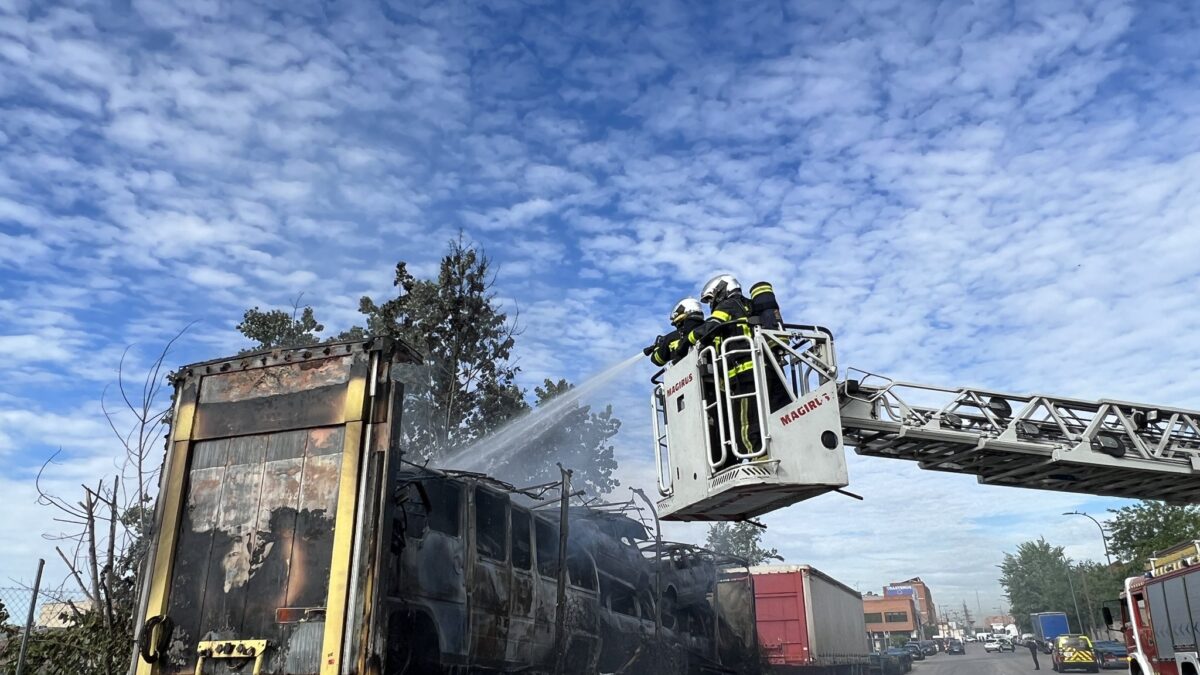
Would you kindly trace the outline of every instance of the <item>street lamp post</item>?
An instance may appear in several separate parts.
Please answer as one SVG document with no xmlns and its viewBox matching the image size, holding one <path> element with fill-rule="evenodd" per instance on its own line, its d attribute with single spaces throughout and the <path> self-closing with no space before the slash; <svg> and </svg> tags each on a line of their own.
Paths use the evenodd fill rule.
<svg viewBox="0 0 1200 675">
<path fill-rule="evenodd" d="M 1075 609 L 1075 613 L 1080 631 L 1083 632 L 1082 617 L 1074 590 L 1070 572 L 1070 563 L 1063 557 L 1061 559 L 1064 565 L 1073 604 Z"/>
<path fill-rule="evenodd" d="M 1087 518 L 1096 524 L 1101 534 L 1107 563 L 1110 568 L 1112 564 L 1111 558 L 1107 544 L 1107 537 L 1103 527 L 1100 522 L 1093 517 L 1086 513 L 1075 511 L 1062 513 L 1062 515 L 1079 515 Z"/>
</svg>

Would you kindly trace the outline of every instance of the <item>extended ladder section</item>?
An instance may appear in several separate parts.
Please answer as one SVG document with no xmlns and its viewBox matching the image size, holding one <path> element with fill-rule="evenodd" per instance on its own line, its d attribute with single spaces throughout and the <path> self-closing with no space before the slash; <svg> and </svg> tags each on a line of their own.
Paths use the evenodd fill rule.
<svg viewBox="0 0 1200 675">
<path fill-rule="evenodd" d="M 1110 400 L 1090 401 L 1042 395 L 1017 395 L 972 388 L 953 389 L 893 381 L 867 372 L 850 369 L 850 378 L 838 386 L 844 441 L 862 455 L 914 460 L 924 469 L 976 475 L 980 483 L 1182 503 L 1200 503 L 1200 411 Z"/>
</svg>

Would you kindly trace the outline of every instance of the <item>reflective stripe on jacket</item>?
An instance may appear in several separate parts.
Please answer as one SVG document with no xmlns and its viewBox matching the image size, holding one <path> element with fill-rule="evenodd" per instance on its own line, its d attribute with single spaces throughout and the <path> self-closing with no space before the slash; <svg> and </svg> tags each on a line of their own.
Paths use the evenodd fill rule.
<svg viewBox="0 0 1200 675">
<path fill-rule="evenodd" d="M 697 328 L 687 333 L 688 341 L 692 344 L 710 344 L 719 350 L 723 339 L 735 336 L 752 336 L 752 330 L 748 321 L 751 311 L 751 304 L 743 295 L 733 295 L 718 303 L 707 320 Z M 737 355 L 730 359 L 729 378 L 752 369 L 752 364 L 749 353 Z"/>
</svg>

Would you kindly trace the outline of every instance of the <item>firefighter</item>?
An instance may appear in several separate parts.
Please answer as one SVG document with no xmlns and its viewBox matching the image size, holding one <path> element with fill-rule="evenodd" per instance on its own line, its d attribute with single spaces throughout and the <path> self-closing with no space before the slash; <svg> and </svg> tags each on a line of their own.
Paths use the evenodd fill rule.
<svg viewBox="0 0 1200 675">
<path fill-rule="evenodd" d="M 688 341 L 692 344 L 712 345 L 720 353 L 722 341 L 735 337 L 753 337 L 749 321 L 752 310 L 751 302 L 742 294 L 740 282 L 733 275 L 721 274 L 712 278 L 703 286 L 700 300 L 711 307 L 710 317 L 700 326 L 688 333 Z M 734 347 L 735 352 L 727 360 L 726 384 L 733 399 L 734 429 L 730 430 L 739 451 L 743 453 L 753 453 L 761 448 L 761 434 L 755 394 L 755 379 L 750 352 L 751 345 L 742 343 Z M 735 458 L 728 455 L 725 465 L 733 464 Z"/>
<path fill-rule="evenodd" d="M 675 328 L 665 336 L 658 336 L 654 345 L 646 347 L 643 351 L 658 366 L 677 363 L 686 356 L 692 345 L 687 339 L 687 335 L 704 323 L 703 309 L 699 301 L 691 297 L 680 300 L 674 307 L 668 320 Z"/>
<path fill-rule="evenodd" d="M 771 284 L 761 280 L 750 287 L 751 323 L 755 323 L 765 330 L 779 331 L 784 328 L 779 305 L 777 301 Z M 771 413 L 791 403 L 792 399 L 787 388 L 773 367 L 769 365 L 765 367 L 769 409 Z M 772 350 L 775 358 L 782 366 L 787 356 L 786 351 L 776 345 Z"/>
</svg>

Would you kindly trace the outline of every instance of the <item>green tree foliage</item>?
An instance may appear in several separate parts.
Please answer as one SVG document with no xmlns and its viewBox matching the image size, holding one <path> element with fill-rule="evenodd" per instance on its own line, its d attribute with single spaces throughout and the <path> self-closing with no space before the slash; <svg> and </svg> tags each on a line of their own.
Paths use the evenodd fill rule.
<svg viewBox="0 0 1200 675">
<path fill-rule="evenodd" d="M 1154 553 L 1183 542 L 1200 539 L 1200 507 L 1194 505 L 1174 506 L 1158 501 L 1143 501 L 1133 505 L 1110 511 L 1114 516 L 1106 522 L 1109 532 L 1109 549 L 1117 559 L 1130 564 L 1134 568 L 1140 571 Z"/>
<path fill-rule="evenodd" d="M 1063 553 L 1063 547 L 1053 546 L 1043 539 L 1021 543 L 1015 554 L 1006 553 L 1002 562 L 1000 582 L 1005 589 L 1013 614 L 1023 631 L 1032 631 L 1029 615 L 1038 612 L 1060 611 L 1068 614 L 1071 630 L 1079 630 L 1081 617 L 1075 613 L 1076 598 L 1083 613 L 1085 604 L 1082 594 L 1082 584 L 1073 577 L 1068 581 L 1069 565 Z M 1077 585 L 1075 600 L 1072 595 L 1071 584 Z"/>
<path fill-rule="evenodd" d="M 265 348 L 306 346 L 316 344 L 322 340 L 317 335 L 324 330 L 324 326 L 316 321 L 313 309 L 309 306 L 299 308 L 299 297 L 290 312 L 278 309 L 262 311 L 256 306 L 244 312 L 242 322 L 237 325 L 237 330 L 254 343 L 253 347 L 243 351 L 243 353 Z"/>
<path fill-rule="evenodd" d="M 1073 566 L 1074 579 L 1078 581 L 1084 595 L 1080 599 L 1081 610 L 1087 614 L 1091 625 L 1102 631 L 1105 626 L 1102 610 L 1105 605 L 1115 608 L 1119 605 L 1119 598 L 1124 586 L 1124 581 L 1127 577 L 1140 575 L 1140 571 L 1121 564 L 1115 564 L 1111 567 L 1099 562 L 1082 562 Z M 1119 616 L 1120 612 L 1115 610 L 1114 615 Z"/>
<path fill-rule="evenodd" d="M 474 441 L 528 408 L 514 378 L 519 369 L 509 361 L 518 331 L 515 322 L 497 305 L 492 288 L 495 281 L 490 260 L 480 249 L 459 237 L 450 241 L 448 253 L 442 258 L 437 279 L 416 279 L 403 261 L 397 264 L 394 277 L 397 296 L 381 303 L 367 296 L 360 299 L 360 310 L 366 317 L 366 327 L 348 330 L 342 337 L 351 338 L 367 334 L 399 337 L 424 355 L 430 367 L 427 410 L 422 411 L 428 433 L 423 452 L 429 457 L 437 457 L 448 449 Z"/>
<path fill-rule="evenodd" d="M 763 528 L 747 522 L 730 523 L 718 522 L 709 527 L 706 544 L 708 548 L 716 552 L 745 559 L 752 565 L 757 565 L 773 559 L 782 562 L 783 558 L 775 548 L 766 549 L 761 546 Z"/>
</svg>

